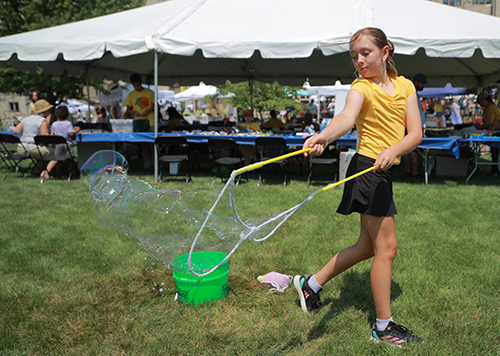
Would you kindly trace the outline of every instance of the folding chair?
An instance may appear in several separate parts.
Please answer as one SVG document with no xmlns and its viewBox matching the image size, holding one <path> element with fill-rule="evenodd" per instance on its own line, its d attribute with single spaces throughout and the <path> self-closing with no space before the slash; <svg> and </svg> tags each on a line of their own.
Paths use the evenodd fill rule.
<svg viewBox="0 0 500 356">
<path fill-rule="evenodd" d="M 310 183 L 312 179 L 314 165 L 333 165 L 333 182 L 335 182 L 337 178 L 337 165 L 338 159 L 335 157 L 336 153 L 336 149 L 330 150 L 327 148 L 321 156 L 308 155 L 309 171 L 307 182 L 307 188 L 309 188 Z"/>
<path fill-rule="evenodd" d="M 190 171 L 189 159 L 187 154 L 178 154 L 182 146 L 187 144 L 187 140 L 186 137 L 178 136 L 156 136 L 155 143 L 159 157 L 159 181 L 161 184 L 162 178 L 162 173 L 163 163 L 166 163 L 168 165 L 172 163 L 177 163 L 179 164 L 185 160 L 187 164 L 186 181 L 187 184 L 191 178 Z"/>
<path fill-rule="evenodd" d="M 23 174 L 23 180 L 29 175 L 36 166 L 37 162 L 35 159 L 30 156 L 28 148 L 23 144 L 18 136 L 11 134 L 5 134 L 1 133 L 0 136 L 0 142 L 2 153 L 2 161 L 8 166 L 8 171 L 3 180 L 15 169 Z M 26 174 L 21 166 L 21 162 L 25 160 L 29 160 L 30 164 L 26 170 Z M 17 149 L 18 147 L 22 147 L 24 149 L 24 153 L 19 153 Z M 15 145 L 14 148 L 6 146 L 7 144 L 11 145 Z"/>
<path fill-rule="evenodd" d="M 286 140 L 282 137 L 257 137 L 255 141 L 256 147 L 258 152 L 260 156 L 259 162 L 265 161 L 285 154 L 287 153 L 287 149 Z M 281 166 L 285 166 L 284 187 L 286 186 L 287 180 L 288 170 L 287 159 L 284 159 L 271 163 L 281 170 Z M 259 187 L 262 180 L 262 171 L 263 167 L 259 167 L 259 176 L 258 185 Z"/>
<path fill-rule="evenodd" d="M 53 161 L 63 162 L 68 160 L 72 161 L 72 168 L 76 167 L 76 161 L 71 148 L 69 144 L 63 136 L 55 135 L 37 135 L 34 139 L 43 162 L 45 163 L 44 169 L 46 169 L 48 162 Z M 42 146 L 51 147 L 54 149 L 53 154 L 43 156 L 41 150 L 40 150 Z M 71 180 L 72 174 L 72 169 L 69 169 L 68 182 Z M 43 183 L 43 177 L 41 182 Z"/>
<path fill-rule="evenodd" d="M 244 166 L 244 159 L 240 155 L 238 149 L 238 145 L 233 139 L 229 138 L 209 138 L 208 140 L 209 154 L 216 164 L 217 171 L 212 183 L 213 185 L 217 177 L 220 177 L 222 182 L 224 182 L 221 171 L 222 167 L 229 166 L 233 168 L 238 168 Z M 239 184 L 240 178 L 242 176 L 238 176 L 237 184 Z M 246 178 L 248 182 L 248 178 L 246 177 Z"/>
</svg>

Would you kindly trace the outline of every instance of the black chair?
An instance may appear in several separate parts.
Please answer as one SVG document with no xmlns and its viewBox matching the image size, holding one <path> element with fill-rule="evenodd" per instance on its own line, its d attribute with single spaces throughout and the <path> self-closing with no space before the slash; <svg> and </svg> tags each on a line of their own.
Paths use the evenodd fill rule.
<svg viewBox="0 0 500 356">
<path fill-rule="evenodd" d="M 72 168 L 76 167 L 76 161 L 71 147 L 63 136 L 55 135 L 37 135 L 34 139 L 43 162 L 45 163 L 45 170 L 49 161 L 55 161 L 62 162 L 66 161 L 70 161 L 71 163 L 69 170 L 68 178 L 68 182 L 72 179 Z M 40 150 L 42 146 L 51 147 L 54 153 L 47 155 L 43 156 Z M 43 177 L 41 181 L 43 184 Z"/>
<path fill-rule="evenodd" d="M 266 161 L 273 158 L 286 154 L 288 150 L 287 149 L 286 140 L 282 137 L 257 137 L 255 141 L 256 148 L 258 153 L 260 157 L 259 162 Z M 285 187 L 287 183 L 288 169 L 288 163 L 287 159 L 281 159 L 270 164 L 274 165 L 281 170 L 281 166 L 285 166 L 284 187 Z M 262 173 L 263 167 L 259 167 L 259 176 L 258 185 L 259 187 L 262 180 Z"/>
<path fill-rule="evenodd" d="M 31 173 L 36 166 L 37 162 L 34 158 L 30 156 L 28 148 L 23 144 L 18 136 L 11 134 L 5 134 L 1 133 L 0 136 L 0 144 L 1 148 L 2 162 L 6 164 L 8 168 L 8 171 L 4 177 L 3 180 L 14 170 L 19 171 L 23 176 L 23 180 Z M 25 160 L 29 161 L 29 166 L 23 169 L 20 164 Z M 17 149 L 18 147 L 22 147 L 25 153 L 19 153 Z"/>
<path fill-rule="evenodd" d="M 240 168 L 240 167 L 244 166 L 244 160 L 239 153 L 238 149 L 238 145 L 233 139 L 229 138 L 209 138 L 208 141 L 209 154 L 216 164 L 216 169 L 217 171 L 212 183 L 213 185 L 217 177 L 220 177 L 222 182 L 225 183 L 221 171 L 222 167 Z M 238 176 L 237 184 L 239 184 L 240 178 L 242 176 Z"/>
<path fill-rule="evenodd" d="M 338 170 L 337 164 L 338 160 L 336 157 L 336 149 L 329 150 L 327 147 L 321 156 L 308 155 L 309 171 L 307 182 L 307 188 L 309 188 L 310 183 L 312 179 L 314 165 L 333 165 L 333 182 L 335 182 L 337 178 L 337 168 Z"/>
<path fill-rule="evenodd" d="M 172 163 L 177 163 L 179 164 L 186 160 L 187 165 L 186 176 L 186 183 L 188 183 L 191 178 L 189 161 L 188 154 L 181 154 L 182 147 L 186 145 L 187 141 L 186 137 L 180 136 L 156 136 L 155 143 L 159 157 L 159 181 L 161 184 L 162 180 L 163 163 L 169 165 Z"/>
</svg>

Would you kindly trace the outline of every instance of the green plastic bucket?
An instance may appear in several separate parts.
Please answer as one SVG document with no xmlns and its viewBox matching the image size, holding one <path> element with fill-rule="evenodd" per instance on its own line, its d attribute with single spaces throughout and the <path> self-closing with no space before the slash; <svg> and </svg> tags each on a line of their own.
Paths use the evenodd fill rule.
<svg viewBox="0 0 500 356">
<path fill-rule="evenodd" d="M 227 261 L 214 271 L 205 277 L 198 277 L 192 274 L 189 269 L 188 262 L 189 254 L 185 254 L 173 259 L 172 264 L 175 269 L 173 273 L 177 288 L 178 298 L 184 302 L 193 304 L 196 306 L 201 303 L 220 299 L 226 296 L 228 292 L 228 275 L 230 271 Z M 227 255 L 223 253 L 214 251 L 200 251 L 192 253 L 192 265 L 195 272 L 201 274 L 211 269 L 220 263 Z"/>
</svg>

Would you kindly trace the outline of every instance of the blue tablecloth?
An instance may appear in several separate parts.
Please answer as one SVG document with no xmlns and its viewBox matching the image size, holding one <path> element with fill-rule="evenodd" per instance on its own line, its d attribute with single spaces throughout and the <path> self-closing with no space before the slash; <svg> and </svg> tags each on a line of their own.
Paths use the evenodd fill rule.
<svg viewBox="0 0 500 356">
<path fill-rule="evenodd" d="M 438 149 L 447 151 L 447 153 L 458 158 L 460 157 L 458 141 L 454 138 L 446 137 L 434 137 L 430 138 L 424 138 L 418 148 L 423 149 Z"/>
<path fill-rule="evenodd" d="M 459 140 L 460 142 L 463 141 L 471 143 L 474 143 L 485 144 L 491 147 L 500 148 L 500 137 L 473 137 L 467 139 Z"/>
<path fill-rule="evenodd" d="M 154 142 L 154 132 L 139 132 L 137 133 L 94 133 L 90 134 L 80 133 L 76 135 L 76 142 Z M 161 134 L 164 135 L 179 135 L 187 137 L 189 143 L 206 143 L 210 137 L 225 137 L 234 139 L 238 144 L 249 145 L 255 144 L 255 138 L 260 137 L 256 135 L 225 135 L 203 134 L 175 133 L 177 134 Z M 424 138 L 418 148 L 429 149 L 440 149 L 446 151 L 457 158 L 459 157 L 459 147 L 456 138 L 442 137 L 444 138 Z M 283 135 L 286 141 L 288 146 L 302 146 L 305 140 L 306 136 L 294 135 Z M 337 144 L 343 146 L 356 146 L 356 138 L 352 137 L 350 138 L 338 138 Z"/>
<path fill-rule="evenodd" d="M 93 133 L 89 134 L 83 133 L 76 134 L 76 142 L 146 142 L 154 143 L 154 132 L 137 132 L 135 133 Z M 206 134 L 185 133 L 165 134 L 164 133 L 158 135 L 177 135 L 185 136 L 190 143 L 206 143 L 210 137 L 227 138 L 231 138 L 239 144 L 248 145 L 254 145 L 257 135 L 248 135 Z M 305 139 L 304 137 L 297 135 L 284 135 L 279 137 L 285 138 L 288 146 L 302 146 Z"/>
</svg>

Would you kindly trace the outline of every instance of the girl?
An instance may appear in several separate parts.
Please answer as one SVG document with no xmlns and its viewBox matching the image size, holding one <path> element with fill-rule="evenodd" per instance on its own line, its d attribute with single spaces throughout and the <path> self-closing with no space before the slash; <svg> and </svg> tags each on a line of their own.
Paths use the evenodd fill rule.
<svg viewBox="0 0 500 356">
<path fill-rule="evenodd" d="M 355 212 L 360 213 L 360 234 L 357 243 L 339 252 L 315 275 L 297 275 L 294 279 L 294 285 L 299 294 L 301 306 L 304 312 L 314 312 L 318 310 L 319 294 L 323 285 L 337 275 L 359 262 L 373 257 L 371 272 L 371 283 L 377 318 L 372 330 L 372 339 L 378 342 L 383 341 L 398 345 L 410 342 L 424 342 L 421 338 L 414 335 L 406 328 L 393 322 L 390 305 L 391 273 L 397 250 L 394 216 L 397 212 L 392 195 L 392 176 L 395 165 L 399 164 L 401 156 L 414 150 L 422 140 L 421 124 L 415 88 L 412 82 L 398 75 L 392 58 L 394 47 L 381 30 L 376 28 L 366 28 L 355 32 L 350 41 L 350 52 L 354 66 L 361 77 L 354 81 L 347 96 L 345 108 L 322 132 L 307 139 L 302 148 L 311 148 L 310 154 L 321 155 L 328 144 L 349 132 L 355 123 L 358 131 L 358 146 L 349 166 L 347 177 L 375 165 L 374 170 L 346 183 L 344 189 L 343 197 L 337 212 L 345 215 Z M 405 126 L 408 132 L 405 137 Z"/>
<path fill-rule="evenodd" d="M 54 154 L 58 156 L 68 155 L 69 169 L 70 173 L 76 176 L 73 164 L 73 136 L 80 132 L 80 128 L 77 126 L 73 128 L 72 124 L 67 120 L 69 116 L 69 112 L 67 106 L 60 106 L 56 108 L 55 113 L 57 120 L 51 125 L 51 134 L 56 135 L 63 136 L 69 144 L 67 145 L 61 144 L 56 146 Z M 41 182 L 42 184 L 44 179 L 50 178 L 52 169 L 57 166 L 58 175 L 60 175 L 61 167 L 56 160 L 51 160 L 47 165 L 46 169 L 40 174 Z M 68 146 L 70 151 L 68 153 Z"/>
</svg>

